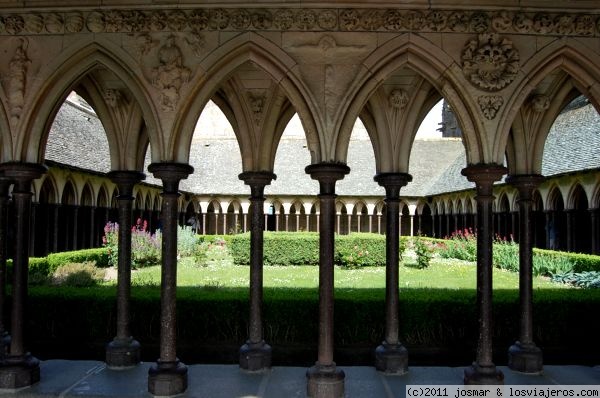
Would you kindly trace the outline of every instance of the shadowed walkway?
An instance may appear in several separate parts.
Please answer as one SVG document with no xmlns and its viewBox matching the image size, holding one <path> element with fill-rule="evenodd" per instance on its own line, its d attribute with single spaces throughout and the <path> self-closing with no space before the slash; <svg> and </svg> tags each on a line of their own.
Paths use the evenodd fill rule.
<svg viewBox="0 0 600 398">
<path fill-rule="evenodd" d="M 147 390 L 147 376 L 150 363 L 144 363 L 132 369 L 119 371 L 108 370 L 103 362 L 88 361 L 49 360 L 41 363 L 41 382 L 33 387 L 24 389 L 18 392 L 0 391 L 1 396 L 38 397 L 151 397 Z M 270 372 L 258 374 L 247 373 L 240 371 L 238 365 L 190 365 L 189 370 L 189 389 L 181 397 L 234 398 L 266 397 L 279 398 L 305 397 L 306 386 L 305 367 L 274 367 Z M 462 384 L 463 367 L 412 367 L 405 376 L 384 376 L 371 367 L 340 367 L 346 372 L 346 397 L 388 398 L 405 396 L 405 388 L 407 384 Z M 543 376 L 531 376 L 515 373 L 504 367 L 498 367 L 504 372 L 506 384 L 600 384 L 600 367 L 570 366 L 546 366 Z"/>
</svg>

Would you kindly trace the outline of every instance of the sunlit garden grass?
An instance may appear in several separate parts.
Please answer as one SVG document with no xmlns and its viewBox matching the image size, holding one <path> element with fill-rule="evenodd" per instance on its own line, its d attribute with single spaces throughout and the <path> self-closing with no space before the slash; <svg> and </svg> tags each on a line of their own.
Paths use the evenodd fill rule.
<svg viewBox="0 0 600 398">
<path fill-rule="evenodd" d="M 416 259 L 408 253 L 400 267 L 400 288 L 470 289 L 474 289 L 476 285 L 476 267 L 472 262 L 434 257 L 429 267 L 425 269 L 416 269 Z M 206 265 L 197 265 L 192 258 L 182 258 L 178 264 L 178 286 L 227 287 L 247 287 L 249 283 L 249 266 L 235 266 L 225 247 L 216 247 L 209 252 L 209 258 Z M 315 266 L 264 266 L 264 286 L 279 288 L 318 288 L 319 269 Z M 335 284 L 336 288 L 355 289 L 385 288 L 385 267 L 367 267 L 352 269 L 335 267 Z M 133 285 L 160 285 L 160 266 L 153 266 L 133 271 Z M 493 279 L 494 289 L 518 289 L 518 273 L 498 269 L 494 269 Z M 551 282 L 548 277 L 534 277 L 534 288 L 568 288 L 568 285 Z"/>
</svg>

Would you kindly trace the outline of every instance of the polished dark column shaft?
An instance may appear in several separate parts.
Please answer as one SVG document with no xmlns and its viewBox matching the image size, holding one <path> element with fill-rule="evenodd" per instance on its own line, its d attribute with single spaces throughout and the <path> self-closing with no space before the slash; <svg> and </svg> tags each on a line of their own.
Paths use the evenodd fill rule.
<svg viewBox="0 0 600 398">
<path fill-rule="evenodd" d="M 30 218 L 32 197 L 31 186 L 32 181 L 46 172 L 46 168 L 40 164 L 13 162 L 0 164 L 0 173 L 14 182 L 12 195 L 15 215 L 14 236 L 13 274 L 12 289 L 11 326 L 11 341 L 9 354 L 0 365 L 0 388 L 14 389 L 29 386 L 38 382 L 40 377 L 39 361 L 25 350 L 24 332 L 26 320 L 25 310 L 28 292 L 29 245 L 30 231 Z"/>
<path fill-rule="evenodd" d="M 512 175 L 507 178 L 507 182 L 516 187 L 519 193 L 519 284 L 520 308 L 520 329 L 519 340 L 508 349 L 508 366 L 513 370 L 528 373 L 540 373 L 543 369 L 543 361 L 542 352 L 535 344 L 533 340 L 533 301 L 532 250 L 532 222 L 533 190 L 545 179 L 539 175 Z"/>
<path fill-rule="evenodd" d="M 375 365 L 377 370 L 390 374 L 405 374 L 408 369 L 408 353 L 405 347 L 399 342 L 399 244 L 400 234 L 399 215 L 400 189 L 413 179 L 409 174 L 401 173 L 382 173 L 375 176 L 375 181 L 385 188 L 386 194 L 385 202 L 386 208 L 386 312 L 385 339 L 381 345 L 375 349 Z"/>
<path fill-rule="evenodd" d="M 153 163 L 147 168 L 156 178 L 161 179 L 163 184 L 163 198 L 161 218 L 162 222 L 162 255 L 161 278 L 161 314 L 160 337 L 160 356 L 156 364 L 149 369 L 148 390 L 151 394 L 161 396 L 169 396 L 183 393 L 187 388 L 187 366 L 180 362 L 176 355 L 176 331 L 177 243 L 179 182 L 193 172 L 193 168 L 187 164 L 171 163 Z"/>
<path fill-rule="evenodd" d="M 10 180 L 0 175 L 0 361 L 3 360 L 8 352 L 10 341 L 10 336 L 9 336 L 4 323 L 5 316 L 6 290 L 6 274 L 7 224 L 8 191 L 11 184 Z"/>
<path fill-rule="evenodd" d="M 277 177 L 273 173 L 265 172 L 246 172 L 239 175 L 240 179 L 250 186 L 251 190 L 250 200 L 251 204 L 251 223 L 250 264 L 250 307 L 249 330 L 249 339 L 240 349 L 239 363 L 242 369 L 252 371 L 261 371 L 271 367 L 271 347 L 265 343 L 263 335 L 263 318 L 262 313 L 263 291 L 263 242 L 264 220 L 264 187 Z"/>
<path fill-rule="evenodd" d="M 319 326 L 318 357 L 316 364 L 307 371 L 307 396 L 315 398 L 335 398 L 344 396 L 344 372 L 336 368 L 333 358 L 334 316 L 334 237 L 336 212 L 335 207 L 335 183 L 349 173 L 350 169 L 346 165 L 335 163 L 321 163 L 307 166 L 305 170 L 311 177 L 319 182 L 320 188 L 319 200 L 320 206 L 319 235 Z"/>
<path fill-rule="evenodd" d="M 599 212 L 600 214 L 600 209 L 594 208 L 589 210 L 591 219 L 591 240 L 592 238 L 591 249 L 593 254 L 600 254 L 600 219 Z"/>
<path fill-rule="evenodd" d="M 477 222 L 477 304 L 479 331 L 476 359 L 472 366 L 464 371 L 464 384 L 503 384 L 504 377 L 501 371 L 497 370 L 492 360 L 492 335 L 493 331 L 492 302 L 492 261 L 493 223 L 492 204 L 494 197 L 492 193 L 494 182 L 499 180 L 506 171 L 503 166 L 492 164 L 478 164 L 463 169 L 462 174 L 466 176 L 468 180 L 476 184 Z"/>
<path fill-rule="evenodd" d="M 119 193 L 117 199 L 118 203 L 119 221 L 118 250 L 117 304 L 117 324 L 116 337 L 106 346 L 106 363 L 109 368 L 122 368 L 134 366 L 140 362 L 140 344 L 131 336 L 130 329 L 131 268 L 131 236 L 132 222 L 133 186 L 145 178 L 145 174 L 135 171 L 111 171 L 107 176 L 117 185 Z"/>
</svg>

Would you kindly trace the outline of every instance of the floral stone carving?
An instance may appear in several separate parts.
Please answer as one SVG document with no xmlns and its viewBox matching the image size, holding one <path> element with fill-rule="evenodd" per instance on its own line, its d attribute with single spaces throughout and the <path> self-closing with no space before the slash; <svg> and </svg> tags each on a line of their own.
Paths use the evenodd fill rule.
<svg viewBox="0 0 600 398">
<path fill-rule="evenodd" d="M 477 40 L 472 40 L 467 43 L 462 55 L 463 67 L 463 71 L 470 81 L 473 84 L 479 88 L 488 91 L 496 91 L 500 90 L 512 82 L 515 78 L 519 69 L 519 55 L 517 50 L 513 46 L 511 41 L 494 33 L 485 33 L 479 35 Z"/>
<path fill-rule="evenodd" d="M 484 116 L 489 120 L 494 119 L 499 109 L 503 105 L 504 101 L 502 97 L 498 95 L 491 95 L 487 96 L 482 96 L 478 97 L 478 104 Z"/>
</svg>

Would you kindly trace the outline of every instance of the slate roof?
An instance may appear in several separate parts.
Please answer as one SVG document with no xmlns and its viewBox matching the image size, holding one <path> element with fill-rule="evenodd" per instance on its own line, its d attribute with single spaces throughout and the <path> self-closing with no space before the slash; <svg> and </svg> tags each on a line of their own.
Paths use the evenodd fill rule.
<svg viewBox="0 0 600 398">
<path fill-rule="evenodd" d="M 542 165 L 542 175 L 551 176 L 576 171 L 600 168 L 600 115 L 590 103 L 563 113 L 556 120 L 550 131 L 545 144 Z"/>
<path fill-rule="evenodd" d="M 66 101 L 58 112 L 49 133 L 46 149 L 46 159 L 58 163 L 73 166 L 80 169 L 103 173 L 109 172 L 111 168 L 108 142 L 106 138 L 102 124 L 95 114 L 78 105 Z"/>
<path fill-rule="evenodd" d="M 100 121 L 93 113 L 82 107 L 66 102 L 58 113 L 50 134 L 47 146 L 46 159 L 58 163 L 93 172 L 105 173 L 110 170 L 108 145 Z M 550 176 L 574 171 L 600 168 L 600 158 L 596 152 L 600 145 L 600 116 L 590 103 L 560 114 L 548 137 L 543 158 L 543 175 Z M 411 154 L 409 169 L 414 180 L 400 191 L 403 197 L 421 197 L 474 188 L 460 173 L 466 165 L 465 151 L 462 141 L 456 138 L 416 139 Z M 240 150 L 235 138 L 220 134 L 219 138 L 208 136 L 194 137 L 190 155 L 190 163 L 195 169 L 195 173 L 181 183 L 181 190 L 203 195 L 236 195 L 248 193 L 248 188 L 237 177 L 242 170 Z M 264 190 L 266 195 L 314 195 L 318 193 L 318 183 L 305 174 L 304 169 L 310 162 L 310 156 L 304 139 L 298 134 L 282 137 L 278 150 L 275 163 L 276 180 Z M 345 196 L 381 196 L 385 191 L 372 180 L 375 173 L 374 151 L 371 144 L 364 134 L 357 134 L 359 138 L 351 140 L 348 153 L 348 164 L 351 170 L 350 174 L 337 184 L 336 193 Z M 146 183 L 160 185 L 160 181 L 148 174 Z M 146 166 L 150 161 L 147 155 Z"/>
</svg>

